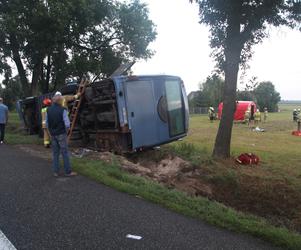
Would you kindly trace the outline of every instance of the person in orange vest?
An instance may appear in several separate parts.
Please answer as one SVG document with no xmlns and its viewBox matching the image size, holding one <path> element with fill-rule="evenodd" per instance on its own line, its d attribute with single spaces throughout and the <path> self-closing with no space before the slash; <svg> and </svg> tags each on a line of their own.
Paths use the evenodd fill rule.
<svg viewBox="0 0 301 250">
<path fill-rule="evenodd" d="M 46 121 L 47 111 L 48 107 L 51 106 L 52 102 L 49 98 L 43 100 L 43 106 L 41 110 L 42 122 L 43 135 L 44 145 L 47 148 L 51 147 L 50 146 L 50 136 L 49 131 L 46 125 Z"/>
</svg>

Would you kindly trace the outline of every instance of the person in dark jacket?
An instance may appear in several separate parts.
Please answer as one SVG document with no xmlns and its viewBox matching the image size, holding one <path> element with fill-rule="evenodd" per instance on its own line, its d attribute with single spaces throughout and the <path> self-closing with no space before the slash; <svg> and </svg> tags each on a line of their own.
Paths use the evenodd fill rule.
<svg viewBox="0 0 301 250">
<path fill-rule="evenodd" d="M 67 133 L 70 127 L 70 121 L 68 115 L 67 110 L 63 108 L 60 104 L 62 101 L 62 95 L 55 95 L 53 98 L 53 104 L 47 109 L 46 122 L 46 126 L 50 133 L 52 141 L 53 161 L 53 168 L 54 176 L 58 178 L 59 172 L 59 157 L 60 153 L 62 154 L 64 165 L 65 176 L 75 176 L 78 174 L 72 171 L 70 164 L 69 153 L 68 148 L 67 137 Z"/>
</svg>

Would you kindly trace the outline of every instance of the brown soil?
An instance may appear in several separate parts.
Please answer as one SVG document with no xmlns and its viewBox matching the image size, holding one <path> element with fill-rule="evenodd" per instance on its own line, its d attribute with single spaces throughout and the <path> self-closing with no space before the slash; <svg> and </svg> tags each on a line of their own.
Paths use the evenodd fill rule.
<svg viewBox="0 0 301 250">
<path fill-rule="evenodd" d="M 208 197 L 212 197 L 212 189 L 210 185 L 204 182 L 199 178 L 198 174 L 195 170 L 189 163 L 178 157 L 173 157 L 169 156 L 165 158 L 158 162 L 152 161 L 147 161 L 143 160 L 143 165 L 139 162 L 137 163 L 133 162 L 122 156 L 117 156 L 107 152 L 105 153 L 97 154 L 91 157 L 100 159 L 106 162 L 112 162 L 112 159 L 117 159 L 120 164 L 121 168 L 129 172 L 138 176 L 144 176 L 148 178 L 152 179 L 169 187 L 173 187 L 177 189 L 185 192 L 191 195 L 200 195 Z"/>
<path fill-rule="evenodd" d="M 293 230 L 301 232 L 301 193 L 284 180 L 269 178 L 268 173 L 264 172 L 260 166 L 244 167 L 246 166 L 239 166 L 230 161 L 216 163 L 211 166 L 203 166 L 197 167 L 182 159 L 176 156 L 164 155 L 160 158 L 153 159 L 149 156 L 153 153 L 136 156 L 125 157 L 107 152 L 102 153 L 90 151 L 84 152 L 73 149 L 73 154 L 78 156 L 96 160 L 101 160 L 110 163 L 118 161 L 122 169 L 136 176 L 143 176 L 165 185 L 187 193 L 194 196 L 203 196 L 223 203 L 240 211 L 246 212 L 264 217 L 274 224 L 285 226 Z M 34 145 L 18 146 L 26 152 L 45 159 L 51 159 L 51 153 L 49 149 Z M 263 176 L 267 178 L 259 177 Z"/>
</svg>

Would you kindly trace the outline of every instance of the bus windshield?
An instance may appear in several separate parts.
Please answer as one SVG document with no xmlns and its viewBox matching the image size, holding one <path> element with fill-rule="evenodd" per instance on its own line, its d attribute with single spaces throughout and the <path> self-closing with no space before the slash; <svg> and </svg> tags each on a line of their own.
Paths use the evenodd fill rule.
<svg viewBox="0 0 301 250">
<path fill-rule="evenodd" d="M 170 135 L 171 137 L 179 135 L 184 133 L 185 131 L 185 118 L 181 88 L 181 84 L 179 80 L 166 80 L 165 83 L 166 92 L 167 106 L 168 113 L 169 129 Z"/>
</svg>

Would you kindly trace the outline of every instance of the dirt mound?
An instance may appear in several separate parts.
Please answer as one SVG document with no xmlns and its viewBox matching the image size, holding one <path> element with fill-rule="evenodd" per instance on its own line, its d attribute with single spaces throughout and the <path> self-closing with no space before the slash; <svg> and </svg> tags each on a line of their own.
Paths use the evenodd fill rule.
<svg viewBox="0 0 301 250">
<path fill-rule="evenodd" d="M 97 154 L 96 157 L 101 160 L 108 163 L 114 163 L 118 162 L 118 163 L 121 167 L 123 169 L 129 172 L 139 176 L 151 176 L 151 170 L 137 163 L 134 163 L 129 161 L 124 157 L 119 155 L 115 155 L 109 152 L 104 152 L 100 153 L 95 153 Z"/>
<path fill-rule="evenodd" d="M 191 169 L 190 164 L 182 159 L 178 157 L 169 157 L 167 158 L 162 160 L 157 164 L 152 164 L 148 167 L 151 167 L 158 177 L 159 180 L 160 178 L 161 177 L 171 177 L 176 176 L 180 173 L 186 172 Z"/>
<path fill-rule="evenodd" d="M 98 159 L 111 164 L 117 161 L 121 168 L 132 174 L 139 176 L 143 176 L 156 181 L 166 186 L 175 188 L 191 195 L 200 195 L 208 197 L 212 197 L 212 190 L 211 186 L 204 182 L 203 182 L 198 173 L 192 165 L 188 162 L 178 157 L 167 156 L 158 162 L 151 160 L 147 161 L 143 158 L 143 163 L 137 162 L 133 162 L 123 156 L 113 154 L 109 152 L 104 152 L 102 153 L 95 153 L 88 156 L 89 158 Z"/>
</svg>

